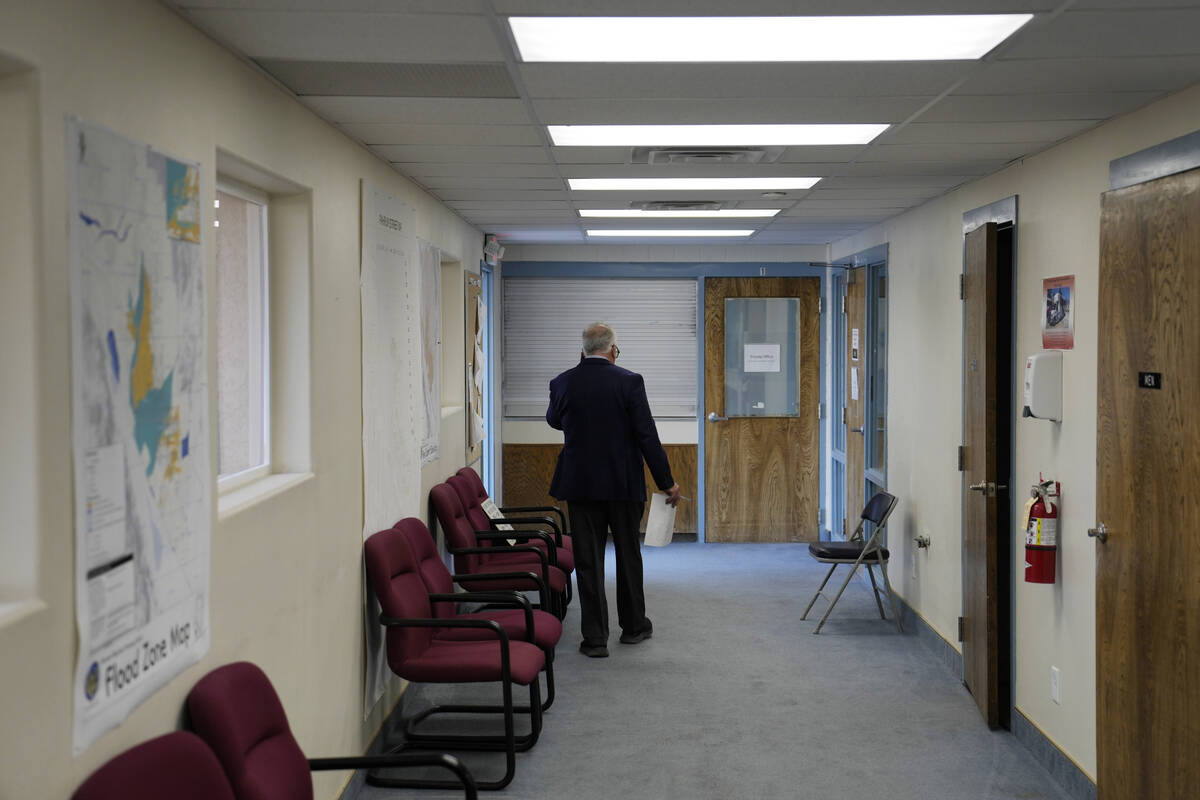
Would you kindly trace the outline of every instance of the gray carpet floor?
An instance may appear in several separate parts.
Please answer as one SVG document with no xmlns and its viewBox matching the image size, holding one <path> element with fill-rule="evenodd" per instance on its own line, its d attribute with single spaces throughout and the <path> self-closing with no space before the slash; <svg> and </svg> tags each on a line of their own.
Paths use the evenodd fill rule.
<svg viewBox="0 0 1200 800">
<path fill-rule="evenodd" d="M 1008 732 L 989 731 L 960 681 L 913 635 L 900 635 L 891 622 L 880 621 L 867 584 L 853 581 L 818 637 L 812 634 L 823 600 L 805 622 L 798 618 L 826 568 L 811 561 L 803 544 L 748 545 L 676 543 L 662 549 L 644 548 L 647 611 L 655 625 L 653 638 L 635 646 L 617 643 L 613 552 L 608 551 L 609 600 L 613 625 L 609 659 L 590 659 L 579 654 L 578 610 L 573 602 L 555 664 L 559 692 L 536 748 L 518 756 L 516 778 L 504 791 L 481 793 L 495 798 L 658 800 L 782 800 L 786 798 L 992 799 L 1068 797 Z M 420 685 L 406 693 L 405 714 L 432 702 L 490 701 L 500 695 L 495 686 L 443 687 Z M 358 797 L 372 799 L 418 796 L 437 800 L 457 796 L 444 791 L 388 790 L 366 787 Z M 497 754 L 461 753 L 462 757 L 480 777 L 497 776 L 503 767 Z"/>
</svg>

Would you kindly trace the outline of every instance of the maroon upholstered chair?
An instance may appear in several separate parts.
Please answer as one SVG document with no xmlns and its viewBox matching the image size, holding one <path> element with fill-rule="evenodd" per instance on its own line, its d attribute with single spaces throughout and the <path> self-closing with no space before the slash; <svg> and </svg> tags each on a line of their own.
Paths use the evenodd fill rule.
<svg viewBox="0 0 1200 800">
<path fill-rule="evenodd" d="M 568 583 L 568 574 L 557 565 L 558 548 L 553 545 L 552 536 L 544 531 L 492 531 L 486 527 L 478 530 L 470 520 L 456 490 L 446 482 L 431 488 L 430 502 L 445 535 L 446 547 L 454 556 L 454 567 L 458 583 L 469 591 L 503 589 L 538 590 L 541 604 L 561 618 L 565 613 L 563 599 Z M 485 584 L 479 577 L 499 573 L 511 576 L 502 584 L 492 577 Z M 545 546 L 539 547 L 528 543 L 539 539 Z M 507 539 L 516 539 L 517 546 L 508 546 Z M 537 580 L 520 573 L 537 574 Z"/>
<path fill-rule="evenodd" d="M 439 767 L 452 771 L 459 780 L 455 782 L 437 782 L 438 786 L 463 789 L 468 800 L 477 798 L 475 781 L 459 760 L 450 755 L 389 753 L 381 755 L 338 758 L 306 759 L 291 731 L 283 707 L 270 681 L 260 668 L 250 662 L 235 662 L 215 669 L 199 681 L 188 695 L 187 706 L 191 722 L 197 733 L 211 748 L 229 780 L 236 800 L 311 800 L 313 796 L 310 770 L 339 770 L 368 769 L 367 782 L 383 786 L 407 786 L 408 782 L 376 774 L 375 770 L 392 767 Z M 182 800 L 178 795 L 169 800 Z"/>
<path fill-rule="evenodd" d="M 555 694 L 553 667 L 554 649 L 562 635 L 562 623 L 557 617 L 545 611 L 531 610 L 534 631 L 532 639 L 527 638 L 525 607 L 529 605 L 529 600 L 516 592 L 498 593 L 454 593 L 454 576 L 449 572 L 438 551 L 434 538 L 421 520 L 414 518 L 405 518 L 396 523 L 390 531 L 382 531 L 374 535 L 381 537 L 403 536 L 418 563 L 418 570 L 430 595 L 434 617 L 441 619 L 481 619 L 497 621 L 512 640 L 531 641 L 544 651 L 546 664 L 545 668 L 547 688 L 543 711 L 551 707 Z M 492 637 L 491 631 L 479 628 L 454 628 L 436 632 L 436 637 L 451 640 L 479 640 Z M 471 613 L 458 613 L 457 603 L 471 601 L 489 603 L 489 608 Z M 497 608 L 498 604 L 513 607 Z"/>
<path fill-rule="evenodd" d="M 569 574 L 574 572 L 575 566 L 572 543 L 570 537 L 564 536 L 558 522 L 549 516 L 515 516 L 506 514 L 498 518 L 489 517 L 481 504 L 489 498 L 481 482 L 471 468 L 464 468 L 445 481 L 453 487 L 463 505 L 468 518 L 476 530 L 489 530 L 496 531 L 499 524 L 507 524 L 516 526 L 535 525 L 545 528 L 551 535 L 557 550 L 557 565 Z M 529 543 L 543 547 L 548 546 L 542 539 L 534 539 Z M 467 470 L 470 474 L 464 474 L 463 470 Z"/>
<path fill-rule="evenodd" d="M 193 733 L 177 730 L 134 747 L 115 757 L 95 771 L 72 795 L 72 800 L 160 800 L 165 797 L 174 800 L 235 800 L 235 795 L 217 758 L 205 742 Z"/>
<path fill-rule="evenodd" d="M 499 789 L 509 784 L 515 773 L 515 752 L 531 748 L 541 732 L 542 714 L 538 674 L 545 666 L 545 654 L 533 641 L 535 624 L 532 609 L 528 604 L 521 610 L 525 622 L 524 641 L 513 640 L 497 620 L 436 617 L 418 560 L 403 534 L 394 529 L 370 536 L 364 546 L 367 575 L 381 608 L 380 622 L 386 627 L 386 652 L 390 669 L 401 678 L 417 683 L 500 683 L 502 695 L 501 705 L 464 704 L 432 706 L 406 722 L 404 748 L 441 747 L 458 750 L 503 750 L 507 756 L 505 774 L 497 780 L 477 783 L 480 788 Z M 423 733 L 417 730 L 419 724 L 435 714 L 503 714 L 504 735 Z M 482 630 L 489 638 L 481 640 L 460 640 L 445 638 L 446 633 L 454 629 Z M 519 711 L 530 714 L 530 732 L 518 737 L 515 731 L 515 714 Z M 513 702 L 513 685 L 528 686 L 529 706 L 517 708 Z M 505 599 L 496 593 L 482 593 L 476 596 L 486 602 Z M 432 786 L 430 782 L 406 781 L 405 786 Z"/>
<path fill-rule="evenodd" d="M 559 533 L 556 537 L 558 546 L 567 548 L 573 551 L 573 542 L 569 532 L 567 516 L 562 509 L 553 505 L 545 506 L 497 506 L 500 512 L 506 516 L 521 515 L 543 515 L 553 515 L 553 519 L 556 523 Z M 478 499 L 480 503 L 489 498 L 486 488 L 478 473 L 470 466 L 460 468 L 455 475 L 465 481 L 470 490 Z"/>
</svg>

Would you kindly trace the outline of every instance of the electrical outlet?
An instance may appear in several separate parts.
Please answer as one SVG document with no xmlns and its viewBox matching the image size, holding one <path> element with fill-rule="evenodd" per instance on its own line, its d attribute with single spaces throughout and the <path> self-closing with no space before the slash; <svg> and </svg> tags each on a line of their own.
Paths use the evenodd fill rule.
<svg viewBox="0 0 1200 800">
<path fill-rule="evenodd" d="M 1050 699 L 1057 704 L 1061 704 L 1060 685 L 1060 670 L 1055 666 L 1051 666 L 1050 671 Z"/>
</svg>

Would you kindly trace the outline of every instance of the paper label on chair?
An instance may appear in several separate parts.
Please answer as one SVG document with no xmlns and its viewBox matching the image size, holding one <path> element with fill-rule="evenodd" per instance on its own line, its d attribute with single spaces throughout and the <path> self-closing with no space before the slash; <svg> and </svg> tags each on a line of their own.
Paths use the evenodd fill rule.
<svg viewBox="0 0 1200 800">
<path fill-rule="evenodd" d="M 1053 518 L 1035 518 L 1030 519 L 1026 532 L 1026 545 L 1047 546 L 1057 546 L 1057 526 L 1058 520 Z"/>
<path fill-rule="evenodd" d="M 480 504 L 482 508 L 489 518 L 494 519 L 502 518 L 503 514 L 490 498 L 486 498 Z M 501 523 L 495 526 L 499 530 L 513 530 L 512 525 L 505 523 Z"/>
</svg>

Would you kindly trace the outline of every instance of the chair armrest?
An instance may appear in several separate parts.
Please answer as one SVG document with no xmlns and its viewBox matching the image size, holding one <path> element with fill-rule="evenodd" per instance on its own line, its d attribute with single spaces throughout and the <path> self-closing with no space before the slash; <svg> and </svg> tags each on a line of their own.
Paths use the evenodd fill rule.
<svg viewBox="0 0 1200 800">
<path fill-rule="evenodd" d="M 475 628 L 488 629 L 495 633 L 503 645 L 502 650 L 507 661 L 507 653 L 508 637 L 501 626 L 493 620 L 472 619 L 409 618 L 395 618 L 381 612 L 379 619 L 380 623 L 387 627 L 444 628 Z"/>
<path fill-rule="evenodd" d="M 546 584 L 542 578 L 533 572 L 505 572 L 501 573 L 454 574 L 450 577 L 456 584 L 466 580 L 475 581 L 506 580 L 527 579 L 536 583 L 538 591 L 544 596 L 546 591 Z"/>
<path fill-rule="evenodd" d="M 501 524 L 541 525 L 548 527 L 554 536 L 558 546 L 562 546 L 562 534 L 560 526 L 551 518 L 546 516 L 537 517 L 535 516 L 524 516 L 512 517 L 506 516 L 495 518 L 491 518 L 490 522 L 493 526 Z"/>
<path fill-rule="evenodd" d="M 519 545 L 515 546 L 458 548 L 451 551 L 452 555 L 467 554 L 485 554 L 495 555 L 516 552 L 530 552 L 538 555 L 543 567 L 549 563 L 549 556 L 545 549 L 532 545 Z"/>
<path fill-rule="evenodd" d="M 476 540 L 483 542 L 490 541 L 502 541 L 514 540 L 527 542 L 532 539 L 538 539 L 544 542 L 546 549 L 534 548 L 545 553 L 551 565 L 557 566 L 557 548 L 550 534 L 542 531 L 516 530 L 499 532 L 491 531 L 475 531 Z M 519 545 L 512 548 L 517 549 Z"/>
<path fill-rule="evenodd" d="M 456 602 L 469 601 L 487 603 L 494 605 L 505 605 L 522 608 L 524 612 L 527 641 L 533 641 L 534 623 L 532 612 L 532 605 L 528 598 L 513 590 L 512 592 L 473 592 L 451 593 L 434 593 L 429 595 L 430 601 L 447 601 Z"/>
<path fill-rule="evenodd" d="M 458 758 L 448 754 L 422 753 L 393 753 L 374 755 L 307 759 L 311 771 L 328 770 L 349 770 L 400 767 L 439 767 L 452 771 L 463 785 L 466 800 L 478 800 L 477 787 L 471 774 Z"/>
<path fill-rule="evenodd" d="M 506 514 L 510 512 L 520 513 L 535 512 L 551 512 L 558 516 L 561 530 L 566 532 L 567 526 L 566 514 L 561 509 L 556 506 L 507 506 L 498 508 L 502 513 Z"/>
</svg>

